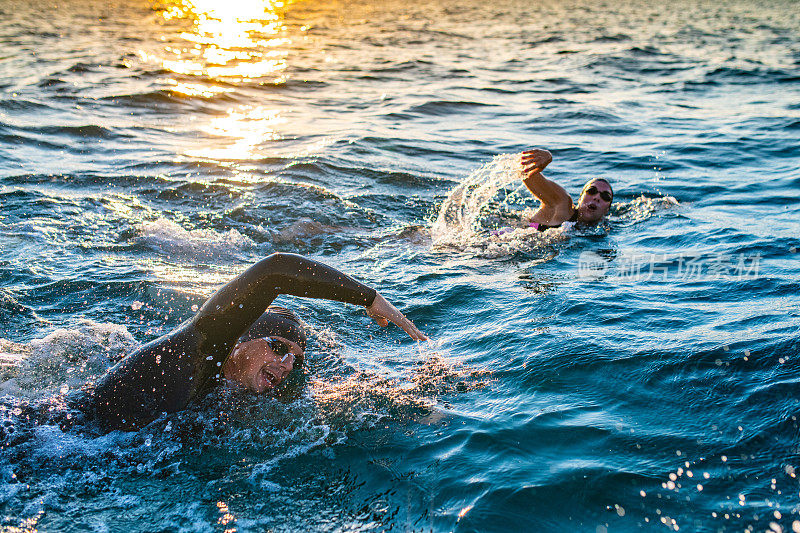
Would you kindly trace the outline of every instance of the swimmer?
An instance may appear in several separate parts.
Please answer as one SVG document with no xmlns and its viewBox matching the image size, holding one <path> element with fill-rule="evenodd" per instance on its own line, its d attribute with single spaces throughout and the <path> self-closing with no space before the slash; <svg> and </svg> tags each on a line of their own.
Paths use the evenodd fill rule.
<svg viewBox="0 0 800 533">
<path fill-rule="evenodd" d="M 609 211 L 613 198 L 613 191 L 609 182 L 602 178 L 592 178 L 584 186 L 576 206 L 567 192 L 558 184 L 544 177 L 541 172 L 552 160 L 552 154 L 546 149 L 533 149 L 523 152 L 521 161 L 524 178 L 523 182 L 530 191 L 542 204 L 530 219 L 530 226 L 540 231 L 561 226 L 565 222 L 575 222 L 587 225 L 595 225 L 602 221 Z"/>
<path fill-rule="evenodd" d="M 98 422 L 103 430 L 136 430 L 163 414 L 179 411 L 220 383 L 227 382 L 259 394 L 273 391 L 293 370 L 301 367 L 306 347 L 306 337 L 297 317 L 288 309 L 269 306 L 279 294 L 325 299 L 363 306 L 370 317 L 384 328 L 391 321 L 415 340 L 427 340 L 426 336 L 409 320 L 375 290 L 324 264 L 293 254 L 277 253 L 264 258 L 215 292 L 194 316 L 169 333 L 143 346 L 126 357 L 102 376 L 93 389 L 82 395 L 83 411 Z"/>
</svg>

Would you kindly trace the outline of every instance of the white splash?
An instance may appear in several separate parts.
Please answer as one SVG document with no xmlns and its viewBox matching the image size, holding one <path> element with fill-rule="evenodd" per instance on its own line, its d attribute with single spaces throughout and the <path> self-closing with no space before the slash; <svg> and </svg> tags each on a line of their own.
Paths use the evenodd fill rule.
<svg viewBox="0 0 800 533">
<path fill-rule="evenodd" d="M 432 242 L 435 247 L 454 248 L 471 252 L 483 257 L 495 258 L 534 251 L 543 244 L 565 239 L 566 226 L 541 232 L 528 225 L 535 209 L 506 206 L 505 212 L 499 211 L 505 201 L 501 201 L 498 193 L 506 189 L 506 197 L 516 197 L 517 201 L 522 200 L 516 193 L 517 189 L 522 188 L 520 166 L 520 153 L 500 155 L 471 174 L 461 183 L 451 191 L 442 205 L 436 220 L 431 227 Z M 488 227 L 484 221 L 487 217 L 494 222 Z M 492 225 L 498 226 L 495 230 Z"/>
<path fill-rule="evenodd" d="M 121 325 L 84 320 L 74 329 L 57 329 L 42 339 L 35 339 L 28 344 L 16 343 L 0 338 L 0 394 L 9 394 L 17 397 L 40 398 L 59 393 L 65 393 L 74 388 L 80 388 L 86 381 L 99 375 L 116 360 L 120 359 L 138 345 L 126 328 Z"/>
<path fill-rule="evenodd" d="M 504 154 L 496 157 L 471 174 L 450 192 L 440 209 L 438 216 L 431 229 L 434 246 L 449 246 L 459 248 L 466 248 L 473 244 L 480 228 L 477 222 L 482 209 L 494 198 L 499 190 L 521 179 L 519 154 Z"/>
<path fill-rule="evenodd" d="M 201 229 L 187 230 L 174 222 L 162 217 L 154 221 L 143 224 L 138 241 L 149 248 L 174 258 L 199 259 L 206 259 L 235 257 L 242 251 L 255 247 L 256 243 L 248 237 L 233 229 L 220 233 L 210 229 Z"/>
<path fill-rule="evenodd" d="M 649 219 L 657 212 L 680 206 L 680 204 L 676 198 L 669 196 L 650 198 L 643 195 L 633 199 L 629 202 L 615 206 L 615 215 L 621 220 L 633 224 Z"/>
</svg>

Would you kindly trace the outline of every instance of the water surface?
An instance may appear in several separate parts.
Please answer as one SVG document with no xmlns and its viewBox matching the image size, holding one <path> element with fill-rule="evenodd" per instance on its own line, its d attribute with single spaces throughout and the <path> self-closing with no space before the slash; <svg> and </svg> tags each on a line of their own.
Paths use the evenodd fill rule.
<svg viewBox="0 0 800 533">
<path fill-rule="evenodd" d="M 800 183 L 800 16 L 793 1 L 672 2 L 667 8 L 637 1 L 616 7 L 598 0 L 415 2 L 128 0 L 65 2 L 3 0 L 0 11 L 0 372 L 5 438 L 0 463 L 0 512 L 3 528 L 50 531 L 460 530 L 471 531 L 800 530 L 798 430 L 798 187 Z M 59 411 L 63 395 L 95 378 L 123 355 L 183 322 L 219 285 L 274 250 L 301 253 L 331 264 L 378 288 L 435 341 L 418 347 L 396 329 L 380 330 L 359 309 L 334 303 L 283 298 L 310 325 L 313 341 L 307 367 L 280 399 L 256 399 L 222 388 L 188 411 L 161 418 L 139 432 L 100 436 L 25 421 L 26 404 Z M 615 184 L 615 204 L 604 228 L 538 234 L 522 227 L 526 211 L 537 204 L 518 182 L 516 157 L 530 146 L 548 147 L 556 156 L 548 174 L 576 195 L 587 178 L 605 176 Z"/>
</svg>

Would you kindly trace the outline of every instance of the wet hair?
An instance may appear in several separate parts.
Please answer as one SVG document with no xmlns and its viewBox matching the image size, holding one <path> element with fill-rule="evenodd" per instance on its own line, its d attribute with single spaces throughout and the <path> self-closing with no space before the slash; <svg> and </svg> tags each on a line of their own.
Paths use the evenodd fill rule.
<svg viewBox="0 0 800 533">
<path fill-rule="evenodd" d="M 603 178 L 592 178 L 585 184 L 582 190 L 581 194 L 593 183 L 598 181 L 603 182 L 607 184 L 610 190 L 611 194 L 611 202 L 613 202 L 614 194 L 613 188 L 608 180 L 607 180 Z"/>
<path fill-rule="evenodd" d="M 237 343 L 242 343 L 254 339 L 275 336 L 279 336 L 296 343 L 305 351 L 307 339 L 304 329 L 298 317 L 291 311 L 285 308 L 277 306 L 271 306 L 238 338 Z M 298 358 L 301 364 L 302 364 L 302 358 Z"/>
</svg>

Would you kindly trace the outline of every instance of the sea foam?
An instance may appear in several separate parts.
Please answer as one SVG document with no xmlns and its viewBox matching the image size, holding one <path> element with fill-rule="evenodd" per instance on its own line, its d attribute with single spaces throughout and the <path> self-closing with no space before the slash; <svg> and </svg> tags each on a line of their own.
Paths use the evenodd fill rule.
<svg viewBox="0 0 800 533">
<path fill-rule="evenodd" d="M 138 237 L 138 242 L 150 249 L 174 258 L 187 259 L 218 259 L 237 258 L 241 252 L 256 247 L 255 242 L 235 229 L 230 229 L 224 232 L 218 232 L 211 229 L 196 229 L 188 230 L 174 222 L 162 217 L 154 221 L 143 224 Z"/>
</svg>

